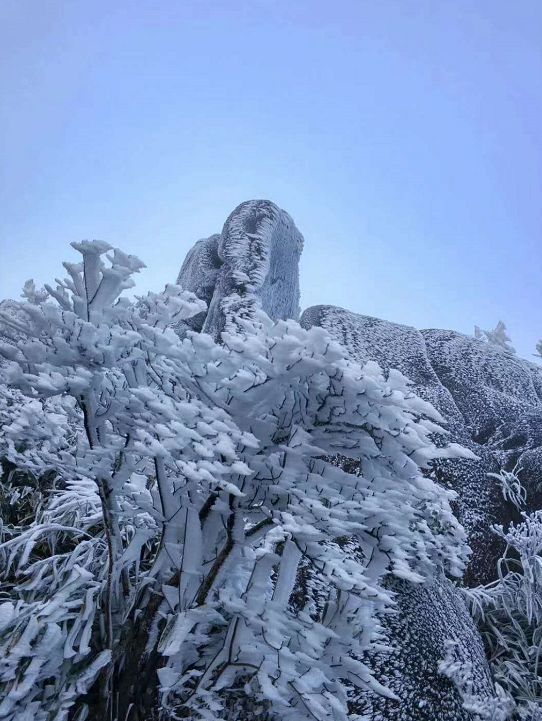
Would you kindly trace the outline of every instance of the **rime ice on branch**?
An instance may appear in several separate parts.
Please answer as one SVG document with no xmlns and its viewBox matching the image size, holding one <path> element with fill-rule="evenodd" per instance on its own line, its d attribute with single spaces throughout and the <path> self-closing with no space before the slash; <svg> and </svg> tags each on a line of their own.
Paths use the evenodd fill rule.
<svg viewBox="0 0 542 721">
<path fill-rule="evenodd" d="M 458 447 L 436 447 L 432 437 L 442 436 L 439 413 L 415 395 L 399 371 L 384 375 L 373 362 L 361 367 L 321 328 L 304 329 L 292 320 L 273 321 L 263 313 L 250 313 L 225 326 L 219 342 L 185 327 L 182 339 L 171 328 L 203 312 L 206 304 L 177 285 L 132 301 L 122 295 L 142 262 L 102 243 L 75 244 L 83 259 L 81 264 L 66 264 L 69 278 L 43 293 L 29 285 L 15 314 L 1 314 L 2 352 L 5 358 L 0 409 L 3 431 L 1 453 L 22 472 L 49 483 L 36 504 L 35 516 L 3 528 L 0 567 L 11 598 L 0 607 L 2 717 L 10 721 L 64 719 L 74 711 L 84 718 L 88 704 L 93 718 L 147 718 L 159 706 L 173 718 L 225 719 L 229 701 L 240 689 L 284 721 L 347 719 L 350 692 L 356 687 L 390 695 L 361 659 L 380 642 L 379 616 L 394 602 L 383 583 L 390 574 L 416 584 L 443 573 L 460 576 L 466 559 L 465 537 L 448 504 L 454 494 L 439 487 L 427 474 L 432 459 L 460 455 Z M 323 604 L 292 602 L 301 563 L 316 570 L 325 583 Z M 137 678 L 158 679 L 157 698 L 144 695 Z"/>
</svg>

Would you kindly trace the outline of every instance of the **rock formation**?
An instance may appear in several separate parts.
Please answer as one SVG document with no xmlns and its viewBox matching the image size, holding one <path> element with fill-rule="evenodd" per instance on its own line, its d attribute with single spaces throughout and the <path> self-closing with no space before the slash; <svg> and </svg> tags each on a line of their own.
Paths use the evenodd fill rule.
<svg viewBox="0 0 542 721">
<path fill-rule="evenodd" d="M 275 320 L 299 317 L 299 280 L 298 265 L 304 241 L 289 215 L 271 202 L 264 200 L 253 200 L 240 204 L 227 219 L 221 234 L 216 234 L 197 242 L 186 257 L 177 280 L 179 284 L 207 302 L 208 311 L 191 320 L 191 328 L 218 337 L 223 330 L 230 329 L 243 320 L 252 318 L 259 307 Z"/>
<path fill-rule="evenodd" d="M 458 459 L 438 464 L 436 472 L 440 482 L 458 493 L 456 512 L 467 532 L 472 551 L 471 560 L 464 581 L 472 587 L 495 579 L 497 562 L 503 551 L 502 544 L 491 530 L 493 523 L 506 525 L 518 519 L 518 511 L 503 496 L 501 486 L 487 474 L 502 469 L 523 468 L 522 479 L 528 487 L 530 508 L 539 507 L 540 455 L 542 448 L 542 396 L 540 392 L 542 369 L 494 346 L 452 331 L 430 330 L 423 331 L 329 306 L 316 306 L 306 310 L 300 319 L 303 327 L 322 326 L 348 350 L 351 357 L 361 363 L 374 359 L 386 371 L 394 367 L 411 379 L 414 391 L 435 406 L 442 415 L 451 440 L 462 444 L 478 455 L 478 460 Z M 401 699 L 400 703 L 374 697 L 371 701 L 374 721 L 433 721 L 462 721 L 473 717 L 462 709 L 460 695 L 438 671 L 438 663 L 445 657 L 447 640 L 457 641 L 460 660 L 476 669 L 477 693 L 484 697 L 489 693 L 489 683 L 480 640 L 462 600 L 454 587 L 444 579 L 430 587 L 416 588 L 403 582 L 394 584 L 400 611 L 387 622 L 389 641 L 396 651 L 387 658 L 374 660 L 379 669 L 379 680 L 389 684 Z"/>
</svg>

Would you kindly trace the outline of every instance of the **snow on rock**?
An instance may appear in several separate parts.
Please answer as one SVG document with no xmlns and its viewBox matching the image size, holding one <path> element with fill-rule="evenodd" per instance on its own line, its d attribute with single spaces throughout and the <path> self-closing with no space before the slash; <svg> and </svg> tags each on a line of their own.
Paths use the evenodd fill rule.
<svg viewBox="0 0 542 721">
<path fill-rule="evenodd" d="M 207 313 L 197 317 L 192 327 L 218 338 L 223 330 L 231 329 L 240 321 L 253 318 L 258 309 L 263 309 L 273 320 L 297 318 L 299 314 L 299 285 L 298 264 L 303 245 L 303 238 L 289 215 L 268 200 L 250 200 L 239 205 L 227 219 L 221 234 L 199 241 L 189 253 L 176 280 L 184 289 L 192 291 L 208 303 Z"/>
<path fill-rule="evenodd" d="M 422 330 L 428 357 L 442 384 L 450 391 L 464 419 L 462 426 L 453 428 L 457 437 L 480 457 L 479 463 L 467 464 L 449 472 L 448 480 L 460 494 L 462 500 L 458 514 L 469 532 L 473 555 L 467 580 L 485 582 L 493 580 L 496 563 L 502 552 L 504 543 L 493 534 L 490 528 L 490 524 L 507 524 L 519 521 L 517 511 L 503 496 L 499 485 L 486 475 L 495 468 L 518 469 L 520 478 L 527 491 L 527 511 L 542 507 L 542 393 L 542 368 L 522 359 L 499 347 L 453 331 L 437 330 Z"/>
<path fill-rule="evenodd" d="M 461 414 L 448 390 L 441 384 L 427 356 L 424 339 L 420 332 L 414 328 L 359 314 L 336 307 L 323 305 L 309 308 L 302 313 L 301 325 L 308 328 L 313 325 L 324 327 L 345 347 L 349 350 L 353 358 L 362 364 L 370 360 L 376 361 L 386 373 L 392 368 L 398 370 L 412 382 L 414 391 L 433 404 L 445 418 L 461 423 Z"/>
<path fill-rule="evenodd" d="M 487 474 L 495 468 L 520 469 L 521 480 L 527 491 L 527 510 L 540 508 L 542 500 L 540 455 L 542 450 L 542 397 L 539 392 L 542 379 L 542 369 L 499 347 L 453 331 L 435 330 L 422 330 L 428 357 L 443 386 L 449 390 L 464 419 L 463 425 L 453 427 L 454 434 L 481 458 L 479 462 L 450 470 L 448 480 L 461 495 L 459 514 L 469 532 L 473 554 L 468 580 L 483 581 L 493 580 L 496 561 L 501 555 L 502 545 L 490 529 L 490 524 L 508 524 L 519 519 L 515 508 L 503 497 L 501 489 Z"/>
<path fill-rule="evenodd" d="M 218 247 L 221 235 L 215 234 L 208 238 L 197 241 L 187 255 L 184 261 L 177 279 L 177 284 L 181 285 L 184 289 L 192 292 L 209 306 L 212 300 L 217 278 L 222 262 L 219 256 Z M 185 321 L 188 326 L 197 331 L 201 331 L 207 314 L 207 310 Z"/>
<path fill-rule="evenodd" d="M 542 444 L 542 369 L 498 347 L 453 331 L 422 330 L 358 314 L 333 306 L 315 306 L 304 311 L 300 323 L 305 327 L 317 325 L 325 328 L 346 347 L 357 361 L 375 360 L 386 370 L 397 368 L 412 381 L 414 391 L 435 406 L 444 418 L 452 441 L 460 443 L 478 455 L 478 460 L 462 459 L 439 463 L 436 469 L 437 477 L 443 485 L 453 488 L 459 495 L 456 512 L 467 531 L 473 552 L 466 580 L 470 584 L 485 583 L 495 579 L 496 563 L 504 548 L 490 529 L 491 524 L 507 524 L 518 519 L 516 510 L 503 496 L 500 486 L 486 476 L 503 468 L 524 467 L 522 480 L 531 490 L 530 502 L 533 508 L 540 506 L 540 465 L 537 470 Z"/>
<path fill-rule="evenodd" d="M 449 390 L 462 414 L 472 439 L 482 444 L 488 442 L 502 423 L 512 421 L 542 402 L 535 385 L 536 367 L 494 344 L 487 343 L 453 331 L 437 330 L 421 330 L 428 358 L 442 384 Z"/>
<path fill-rule="evenodd" d="M 390 616 L 386 623 L 386 639 L 392 651 L 372 659 L 372 666 L 378 679 L 395 693 L 399 701 L 374 694 L 365 695 L 360 701 L 364 710 L 372 721 L 470 721 L 480 721 L 463 707 L 463 699 L 455 685 L 439 671 L 439 664 L 446 656 L 448 643 L 455 643 L 459 662 L 472 670 L 472 693 L 484 700 L 491 697 L 493 689 L 481 639 L 457 589 L 446 578 L 439 578 L 430 586 L 411 584 L 401 580 L 392 581 L 391 587 L 397 594 L 398 612 Z"/>
</svg>

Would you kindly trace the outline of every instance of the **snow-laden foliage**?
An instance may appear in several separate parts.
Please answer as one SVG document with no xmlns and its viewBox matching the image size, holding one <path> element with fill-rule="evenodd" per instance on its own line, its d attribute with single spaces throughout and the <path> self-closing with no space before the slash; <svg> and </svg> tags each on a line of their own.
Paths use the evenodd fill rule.
<svg viewBox="0 0 542 721">
<path fill-rule="evenodd" d="M 458 577 L 464 569 L 466 540 L 448 505 L 452 495 L 430 479 L 431 460 L 460 454 L 458 447 L 435 447 L 431 437 L 441 433 L 439 413 L 412 393 L 404 376 L 394 371 L 385 378 L 375 363 L 360 367 L 321 329 L 303 330 L 295 321 L 272 322 L 263 315 L 235 333 L 222 333 L 222 344 L 190 330 L 180 339 L 170 327 L 202 311 L 204 303 L 175 285 L 133 301 L 122 296 L 142 262 L 100 242 L 74 244 L 84 261 L 65 265 L 69 277 L 42 292 L 25 285 L 26 301 L 0 317 L 3 383 L 0 397 L 1 453 L 32 489 L 32 514 L 17 512 L 2 528 L 0 567 L 6 596 L 0 608 L 0 718 L 12 721 L 79 719 L 151 718 L 156 716 L 213 720 L 226 718 L 233 699 L 245 695 L 282 721 L 347 719 L 349 690 L 359 686 L 386 693 L 361 658 L 380 643 L 378 615 L 394 602 L 382 584 L 388 573 L 420 583 L 443 570 Z M 302 564 L 309 565 L 322 581 L 325 602 L 299 607 L 292 599 Z M 11 505 L 20 510 L 20 493 Z"/>
<path fill-rule="evenodd" d="M 466 591 L 466 597 L 484 638 L 494 678 L 503 691 L 514 701 L 512 718 L 522 721 L 541 721 L 542 717 L 542 510 L 530 514 L 522 513 L 523 521 L 517 525 L 512 524 L 506 531 L 499 527 L 493 529 L 507 544 L 505 553 L 498 566 L 498 580 L 486 586 Z"/>
<path fill-rule="evenodd" d="M 525 506 L 527 499 L 527 492 L 520 479 L 521 468 L 517 465 L 510 471 L 503 469 L 498 473 L 488 473 L 487 476 L 498 481 L 501 487 L 503 498 L 513 504 L 516 508 L 521 509 Z"/>
<path fill-rule="evenodd" d="M 501 320 L 499 320 L 496 326 L 493 330 L 484 330 L 475 325 L 475 337 L 480 340 L 497 346 L 510 353 L 515 354 L 516 352 L 514 347 L 512 346 L 510 337 L 508 335 L 505 323 Z"/>
</svg>

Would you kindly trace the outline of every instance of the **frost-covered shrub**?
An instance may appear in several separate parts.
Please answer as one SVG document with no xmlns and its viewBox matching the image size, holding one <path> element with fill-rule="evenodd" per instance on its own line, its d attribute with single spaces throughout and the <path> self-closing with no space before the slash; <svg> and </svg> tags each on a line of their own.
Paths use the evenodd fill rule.
<svg viewBox="0 0 542 721">
<path fill-rule="evenodd" d="M 521 510 L 525 505 L 527 498 L 527 492 L 525 488 L 522 484 L 519 476 L 521 469 L 517 465 L 510 471 L 503 469 L 498 473 L 488 473 L 487 476 L 498 481 L 501 487 L 503 498 L 511 503 L 517 508 Z"/>
<path fill-rule="evenodd" d="M 493 330 L 484 330 L 477 326 L 475 326 L 475 337 L 480 340 L 496 346 L 512 354 L 516 353 L 515 348 L 512 346 L 510 337 L 509 337 L 505 323 L 500 319 Z"/>
<path fill-rule="evenodd" d="M 498 565 L 498 580 L 487 586 L 465 591 L 474 616 L 483 635 L 492 671 L 496 682 L 514 702 L 513 718 L 522 721 L 540 721 L 542 717 L 542 510 L 530 514 L 522 513 L 523 521 L 516 525 L 512 524 L 507 531 L 498 526 L 494 530 L 507 543 L 505 553 Z"/>
<path fill-rule="evenodd" d="M 385 379 L 376 364 L 356 365 L 322 329 L 303 330 L 295 321 L 272 322 L 265 316 L 239 324 L 239 332 L 222 334 L 222 343 L 189 331 L 180 339 L 171 327 L 202 311 L 204 303 L 175 285 L 132 301 L 121 295 L 142 262 L 118 251 L 98 242 L 74 244 L 83 257 L 82 264 L 65 264 L 69 277 L 42 292 L 27 284 L 25 301 L 0 317 L 1 352 L 6 359 L 0 405 L 1 454 L 22 472 L 50 479 L 31 516 L 2 527 L 0 570 L 9 595 L 0 608 L 0 717 L 14 721 L 59 721 L 75 711 L 77 718 L 148 718 L 160 707 L 163 717 L 225 719 L 231 694 L 240 690 L 281 720 L 347 719 L 349 689 L 361 686 L 387 693 L 360 659 L 380 642 L 378 615 L 394 602 L 382 584 L 388 573 L 419 583 L 442 571 L 461 576 L 466 554 L 465 536 L 448 506 L 452 495 L 430 480 L 431 460 L 460 454 L 458 447 L 436 448 L 431 436 L 441 433 L 437 411 L 411 393 L 406 378 L 393 370 Z M 291 601 L 302 562 L 318 573 L 325 602 L 300 607 Z M 141 677 L 158 680 L 157 696 L 143 699 Z"/>
</svg>

